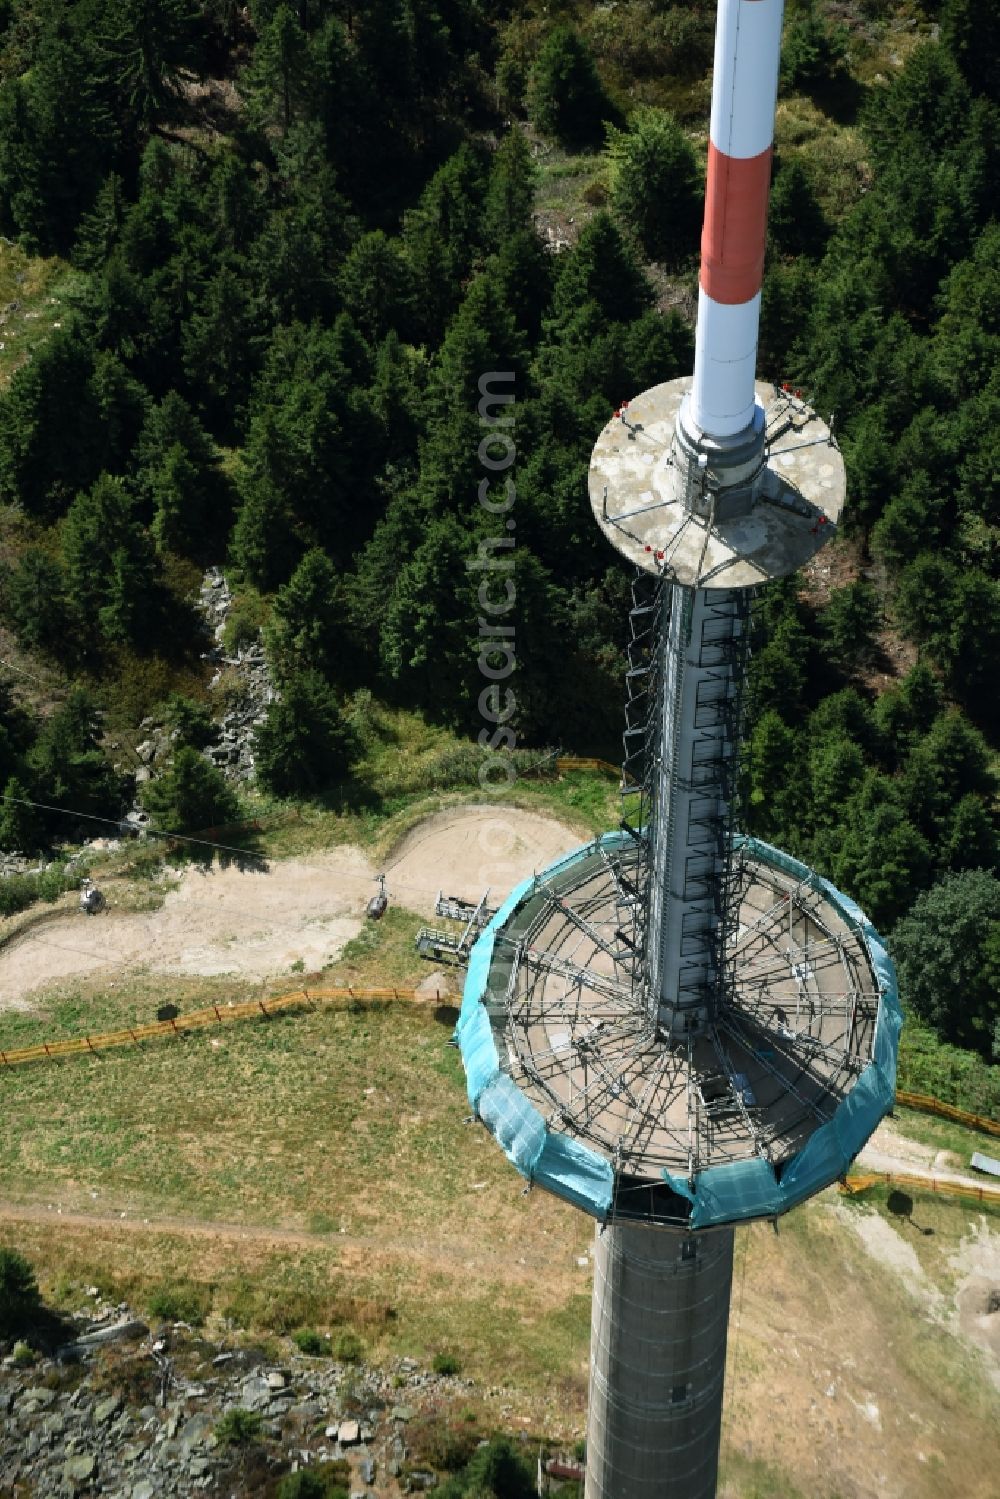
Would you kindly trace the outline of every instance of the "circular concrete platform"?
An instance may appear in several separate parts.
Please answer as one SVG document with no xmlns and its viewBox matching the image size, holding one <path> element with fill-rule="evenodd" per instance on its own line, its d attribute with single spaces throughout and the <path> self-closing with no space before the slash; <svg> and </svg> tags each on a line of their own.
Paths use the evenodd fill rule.
<svg viewBox="0 0 1000 1499">
<path fill-rule="evenodd" d="M 758 497 L 749 513 L 711 524 L 685 507 L 681 469 L 676 461 L 675 432 L 678 410 L 691 385 L 691 377 L 683 377 L 648 389 L 627 404 L 604 428 L 593 450 L 589 480 L 590 500 L 599 525 L 614 548 L 640 568 L 681 584 L 706 588 L 752 587 L 802 568 L 833 534 L 847 494 L 843 457 L 827 424 L 801 398 L 772 385 L 759 382 L 755 390 L 765 413 L 765 470 L 760 479 Z"/>
</svg>

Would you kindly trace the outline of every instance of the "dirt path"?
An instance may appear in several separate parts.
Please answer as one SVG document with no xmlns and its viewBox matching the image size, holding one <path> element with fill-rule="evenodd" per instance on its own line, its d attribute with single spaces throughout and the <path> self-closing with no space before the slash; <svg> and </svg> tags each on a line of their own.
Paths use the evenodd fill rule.
<svg viewBox="0 0 1000 1499">
<path fill-rule="evenodd" d="M 217 1244 L 256 1246 L 266 1249 L 322 1250 L 362 1261 L 373 1257 L 408 1260 L 433 1266 L 448 1262 L 464 1272 L 496 1269 L 496 1255 L 493 1245 L 481 1244 L 478 1251 L 467 1241 L 456 1237 L 453 1230 L 436 1238 L 388 1237 L 383 1233 L 363 1235 L 340 1231 L 320 1233 L 267 1226 L 167 1216 L 152 1218 L 122 1213 L 92 1213 L 37 1203 L 10 1203 L 0 1200 L 0 1224 L 30 1224 L 55 1229 L 114 1232 L 115 1236 L 165 1236 Z M 526 1245 L 520 1258 L 505 1256 L 503 1264 L 504 1280 L 534 1284 L 541 1268 L 550 1279 L 554 1272 L 553 1255 L 532 1254 Z M 565 1254 L 558 1257 L 560 1272 L 569 1283 L 573 1276 L 562 1264 Z"/>
<path fill-rule="evenodd" d="M 938 1182 L 978 1188 L 991 1186 L 990 1178 L 961 1174 L 955 1171 L 917 1164 L 904 1156 L 866 1147 L 858 1156 L 858 1166 L 879 1172 L 896 1173 L 918 1178 L 930 1182 Z"/>
<path fill-rule="evenodd" d="M 179 872 L 160 909 L 144 914 L 115 909 L 114 887 L 108 889 L 109 909 L 99 917 L 87 918 L 72 909 L 24 932 L 0 951 L 0 1008 L 23 1008 L 29 997 L 60 981 L 111 970 L 206 976 L 281 977 L 300 967 L 312 972 L 335 960 L 363 925 L 365 905 L 375 889 L 373 864 L 361 849 L 347 845 L 320 854 L 274 862 L 267 866 L 189 866 Z M 423 916 L 432 917 L 438 890 L 477 901 L 488 885 L 499 902 L 513 885 L 581 842 L 579 835 L 557 820 L 520 810 L 486 806 L 462 808 L 436 814 L 414 828 L 393 852 L 386 866 L 391 899 Z"/>
<path fill-rule="evenodd" d="M 978 1188 L 991 1185 L 989 1178 L 979 1177 L 970 1170 L 964 1173 L 961 1169 L 961 1158 L 950 1151 L 943 1151 L 911 1139 L 893 1121 L 883 1121 L 858 1156 L 859 1167 L 877 1171 L 915 1176 L 930 1182 L 934 1181 Z"/>
</svg>

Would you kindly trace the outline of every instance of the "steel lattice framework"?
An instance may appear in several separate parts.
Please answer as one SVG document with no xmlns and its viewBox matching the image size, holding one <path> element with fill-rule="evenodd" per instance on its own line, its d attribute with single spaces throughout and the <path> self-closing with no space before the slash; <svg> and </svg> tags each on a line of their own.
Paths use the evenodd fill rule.
<svg viewBox="0 0 1000 1499">
<path fill-rule="evenodd" d="M 612 1160 L 621 1184 L 615 1211 L 648 1214 L 651 1190 L 665 1199 L 653 1216 L 670 1218 L 669 1206 L 656 1181 L 664 1169 L 687 1178 L 721 1163 L 760 1157 L 777 1166 L 794 1155 L 817 1126 L 829 1119 L 870 1059 L 880 991 L 863 943 L 820 891 L 737 850 L 733 858 L 733 898 L 738 914 L 726 952 L 727 990 L 716 1021 L 705 1034 L 679 1043 L 659 1033 L 636 977 L 636 957 L 619 912 L 631 909 L 645 857 L 638 843 L 612 855 L 600 845 L 560 875 L 539 877 L 522 911 L 496 944 L 494 963 L 508 972 L 503 1001 L 492 1003 L 493 1023 L 504 1044 L 503 1069 L 544 1116 L 549 1127 L 587 1142 Z"/>
</svg>

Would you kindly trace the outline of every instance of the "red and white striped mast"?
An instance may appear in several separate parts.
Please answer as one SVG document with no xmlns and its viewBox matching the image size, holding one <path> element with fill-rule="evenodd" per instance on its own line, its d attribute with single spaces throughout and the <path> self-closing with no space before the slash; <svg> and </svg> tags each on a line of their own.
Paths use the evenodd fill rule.
<svg viewBox="0 0 1000 1499">
<path fill-rule="evenodd" d="M 754 386 L 784 0 L 720 0 L 717 27 L 693 385 L 684 415 L 692 435 L 700 431 L 712 437 L 727 438 L 749 430 L 763 413 L 755 401 Z"/>
</svg>

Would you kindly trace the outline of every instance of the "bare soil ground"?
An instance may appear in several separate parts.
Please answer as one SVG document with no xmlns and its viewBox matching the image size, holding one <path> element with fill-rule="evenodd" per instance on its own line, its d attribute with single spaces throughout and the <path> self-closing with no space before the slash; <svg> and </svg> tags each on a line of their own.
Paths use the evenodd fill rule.
<svg viewBox="0 0 1000 1499">
<path fill-rule="evenodd" d="M 113 887 L 109 887 L 107 912 L 90 919 L 69 908 L 0 947 L 0 1008 L 21 1008 L 54 983 L 116 969 L 174 975 L 263 979 L 287 974 L 294 966 L 313 973 L 332 963 L 363 926 L 365 904 L 375 891 L 375 867 L 361 849 L 346 845 L 302 859 L 292 858 L 267 865 L 189 866 L 173 873 L 161 908 L 144 914 L 119 908 Z M 518 882 L 580 844 L 580 836 L 555 819 L 515 808 L 461 807 L 435 814 L 409 832 L 384 864 L 391 899 L 422 916 L 432 917 L 438 891 L 476 901 L 489 885 L 498 901 Z M 0 940 L 8 923 L 0 922 Z"/>
<path fill-rule="evenodd" d="M 389 892 L 398 891 L 401 902 L 421 915 L 432 916 L 438 892 L 476 901 L 489 887 L 492 904 L 498 904 L 516 884 L 580 845 L 581 838 L 560 821 L 512 808 L 454 808 L 432 815 L 406 835 L 390 858 L 386 873 Z"/>
</svg>

